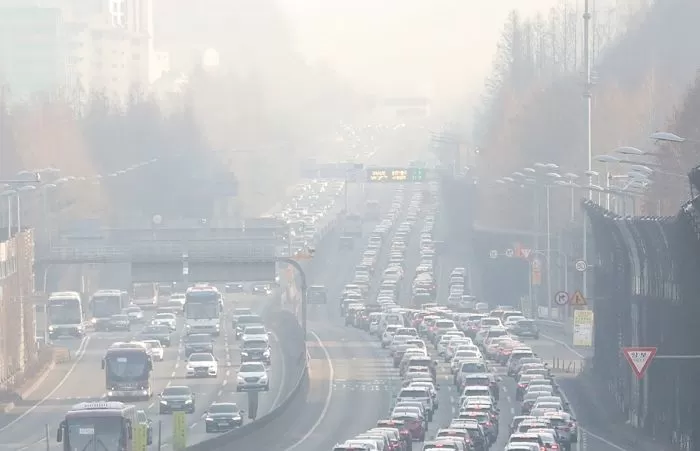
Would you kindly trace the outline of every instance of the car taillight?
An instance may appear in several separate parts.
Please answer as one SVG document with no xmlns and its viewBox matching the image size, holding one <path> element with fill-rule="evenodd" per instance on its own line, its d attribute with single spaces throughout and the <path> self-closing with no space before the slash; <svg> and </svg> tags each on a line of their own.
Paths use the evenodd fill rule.
<svg viewBox="0 0 700 451">
<path fill-rule="evenodd" d="M 544 447 L 540 447 L 540 451 L 546 451 L 546 448 Z"/>
<path fill-rule="evenodd" d="M 524 388 L 527 386 L 524 384 L 518 384 L 518 387 L 520 388 Z"/>
<path fill-rule="evenodd" d="M 559 446 L 556 444 L 552 444 L 551 449 L 559 449 Z"/>
<path fill-rule="evenodd" d="M 487 422 L 483 424 L 487 427 L 489 427 L 493 424 L 491 422 Z"/>
</svg>

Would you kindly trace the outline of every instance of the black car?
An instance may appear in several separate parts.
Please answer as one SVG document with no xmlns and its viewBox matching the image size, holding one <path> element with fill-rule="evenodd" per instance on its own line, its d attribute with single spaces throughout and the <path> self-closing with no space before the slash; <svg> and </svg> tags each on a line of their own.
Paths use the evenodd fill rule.
<svg viewBox="0 0 700 451">
<path fill-rule="evenodd" d="M 256 361 L 260 361 L 270 365 L 271 361 L 271 349 L 268 341 L 263 339 L 252 339 L 243 341 L 241 348 L 241 362 Z"/>
<path fill-rule="evenodd" d="M 192 334 L 185 337 L 184 342 L 184 346 L 185 356 L 188 357 L 194 353 L 207 353 L 214 354 L 214 342 L 210 334 Z"/>
<path fill-rule="evenodd" d="M 227 283 L 225 286 L 225 292 L 228 293 L 243 293 L 245 290 L 245 286 L 241 283 Z"/>
<path fill-rule="evenodd" d="M 160 341 L 161 345 L 168 348 L 171 344 L 171 332 L 169 327 L 165 325 L 148 325 L 138 334 L 138 338 L 144 340 L 156 340 Z"/>
<path fill-rule="evenodd" d="M 236 340 L 240 339 L 246 327 L 256 325 L 264 325 L 262 317 L 254 314 L 248 315 L 242 315 L 237 317 L 233 322 L 233 326 L 236 332 Z"/>
<path fill-rule="evenodd" d="M 171 413 L 177 411 L 184 411 L 188 413 L 195 413 L 195 396 L 190 387 L 184 386 L 171 386 L 166 388 L 159 396 L 160 405 L 159 410 L 160 414 Z"/>
<path fill-rule="evenodd" d="M 233 429 L 243 425 L 243 415 L 244 411 L 239 409 L 236 403 L 213 403 L 205 414 L 205 429 L 207 433 L 212 432 L 221 432 Z"/>
<path fill-rule="evenodd" d="M 108 322 L 105 327 L 109 331 L 119 331 L 117 330 L 126 331 L 130 331 L 131 327 L 131 323 L 128 314 L 117 314 L 111 316 Z"/>
<path fill-rule="evenodd" d="M 512 331 L 514 334 L 520 337 L 530 337 L 535 339 L 539 339 L 539 330 L 534 320 L 528 319 L 524 319 L 519 321 L 513 326 Z"/>
</svg>

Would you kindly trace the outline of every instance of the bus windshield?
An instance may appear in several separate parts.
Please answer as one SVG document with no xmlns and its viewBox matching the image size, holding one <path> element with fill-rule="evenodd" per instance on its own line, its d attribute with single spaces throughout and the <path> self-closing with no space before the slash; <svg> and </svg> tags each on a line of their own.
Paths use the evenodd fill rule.
<svg viewBox="0 0 700 451">
<path fill-rule="evenodd" d="M 143 379 L 148 377 L 148 355 L 144 352 L 120 352 L 106 357 L 106 365 L 107 375 L 110 380 L 120 381 L 135 380 Z"/>
<path fill-rule="evenodd" d="M 82 324 L 82 312 L 80 302 L 78 299 L 54 299 L 49 301 L 47 308 L 47 311 L 50 323 L 55 325 L 68 324 Z"/>
<path fill-rule="evenodd" d="M 103 451 L 108 451 L 120 449 L 125 449 L 125 441 L 123 423 L 123 418 L 119 416 L 110 416 L 106 417 L 77 417 L 68 419 L 66 423 L 67 435 L 65 440 L 66 444 L 65 448 L 74 451 L 92 450 Z"/>
<path fill-rule="evenodd" d="M 191 319 L 215 319 L 219 317 L 219 308 L 218 304 L 202 303 L 197 302 L 195 303 L 186 303 L 185 308 L 186 318 Z"/>
<path fill-rule="evenodd" d="M 107 318 L 113 315 L 121 313 L 121 296 L 114 295 L 114 296 L 99 295 L 92 298 L 92 315 L 96 318 Z"/>
</svg>

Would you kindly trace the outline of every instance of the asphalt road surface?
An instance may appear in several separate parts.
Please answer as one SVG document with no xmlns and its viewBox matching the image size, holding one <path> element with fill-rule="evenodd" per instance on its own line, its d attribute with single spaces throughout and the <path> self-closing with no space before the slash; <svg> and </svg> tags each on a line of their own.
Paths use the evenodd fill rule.
<svg viewBox="0 0 700 451">
<path fill-rule="evenodd" d="M 102 400 L 105 393 L 105 381 L 100 362 L 108 346 L 114 342 L 124 340 L 136 333 L 138 326 L 131 333 L 119 332 L 89 332 L 83 340 L 69 338 L 57 340 L 55 344 L 69 348 L 73 357 L 71 362 L 56 367 L 26 401 L 21 402 L 10 412 L 0 417 L 0 449 L 21 451 L 46 450 L 45 425 L 49 425 L 49 436 L 51 449 L 61 449 L 55 438 L 56 428 L 72 405 L 80 402 Z M 196 394 L 196 413 L 187 415 L 189 445 L 208 439 L 214 435 L 205 433 L 203 417 L 204 413 L 213 402 L 234 402 L 247 411 L 247 394 L 236 392 L 236 376 L 240 361 L 239 345 L 228 318 L 215 344 L 215 355 L 219 360 L 219 375 L 215 378 L 185 378 L 184 349 L 180 346 L 183 328 L 182 318 L 174 335 L 172 347 L 166 348 L 164 362 L 154 362 L 154 393 L 159 393 L 169 385 L 189 385 Z M 264 415 L 280 402 L 287 387 L 282 387 L 285 376 L 284 359 L 279 355 L 276 337 L 273 336 L 270 392 L 260 392 L 259 416 Z M 138 409 L 145 410 L 154 423 L 154 447 L 160 425 L 164 450 L 169 448 L 173 433 L 172 415 L 158 415 L 158 400 L 155 395 L 150 401 L 134 403 Z M 249 295 L 237 296 L 236 305 L 261 304 L 262 299 Z M 225 306 L 229 312 L 234 306 L 233 299 L 226 299 Z"/>
</svg>

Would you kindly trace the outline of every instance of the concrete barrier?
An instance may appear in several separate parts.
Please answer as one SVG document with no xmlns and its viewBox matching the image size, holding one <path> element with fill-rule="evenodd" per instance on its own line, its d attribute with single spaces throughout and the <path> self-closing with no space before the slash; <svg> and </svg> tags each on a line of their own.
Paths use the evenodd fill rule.
<svg viewBox="0 0 700 451">
<path fill-rule="evenodd" d="M 278 336 L 280 345 L 280 352 L 283 354 L 287 371 L 286 379 L 283 383 L 294 387 L 277 407 L 264 416 L 241 427 L 213 438 L 187 447 L 187 451 L 207 451 L 241 449 L 253 449 L 256 443 L 260 443 L 263 437 L 281 430 L 282 425 L 276 424 L 294 406 L 298 407 L 306 397 L 309 387 L 307 358 L 305 338 L 301 327 L 293 313 L 286 311 L 275 311 L 269 310 L 264 313 L 270 327 Z"/>
</svg>

